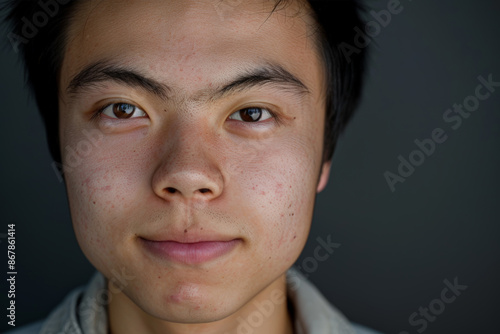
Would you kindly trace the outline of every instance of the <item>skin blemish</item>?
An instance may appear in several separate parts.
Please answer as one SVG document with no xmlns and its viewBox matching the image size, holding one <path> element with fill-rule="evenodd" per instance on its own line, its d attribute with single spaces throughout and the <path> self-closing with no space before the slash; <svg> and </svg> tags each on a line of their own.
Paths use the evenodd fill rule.
<svg viewBox="0 0 500 334">
<path fill-rule="evenodd" d="M 185 228 L 184 233 L 187 233 L 187 229 L 186 230 Z"/>
<path fill-rule="evenodd" d="M 179 303 L 187 301 L 193 301 L 199 294 L 199 289 L 197 286 L 191 285 L 187 285 L 185 286 L 180 286 L 179 289 L 168 297 L 169 300 L 175 303 Z"/>
<path fill-rule="evenodd" d="M 170 300 L 176 303 L 180 302 L 181 300 L 181 298 L 177 295 L 172 295 L 171 297 L 170 295 Z"/>
</svg>

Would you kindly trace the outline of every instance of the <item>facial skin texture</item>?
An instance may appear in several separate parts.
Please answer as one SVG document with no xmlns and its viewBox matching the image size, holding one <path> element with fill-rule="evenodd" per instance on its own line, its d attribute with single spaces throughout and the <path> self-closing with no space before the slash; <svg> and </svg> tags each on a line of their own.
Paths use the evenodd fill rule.
<svg viewBox="0 0 500 334">
<path fill-rule="evenodd" d="M 219 1 L 84 1 L 71 24 L 60 79 L 60 133 L 63 164 L 68 166 L 65 177 L 73 223 L 78 242 L 90 262 L 110 280 L 117 271 L 133 277 L 119 291 L 115 288 L 108 308 L 111 333 L 236 333 L 239 317 L 244 318 L 255 310 L 254 301 L 270 300 L 271 292 L 277 290 L 285 294 L 285 274 L 302 251 L 310 229 L 315 196 L 326 185 L 330 164 L 322 162 L 324 115 L 324 91 L 321 62 L 310 33 L 310 21 L 302 4 L 294 3 L 270 15 L 273 1 L 245 1 L 231 6 Z M 202 263 L 188 264 L 153 255 L 144 245 L 144 239 L 194 241 L 208 236 L 237 240 L 234 248 L 223 256 Z M 169 88 L 166 96 L 137 86 L 134 80 L 106 80 L 68 87 L 78 73 L 96 62 L 136 72 Z M 221 96 L 213 93 L 236 78 L 269 65 L 279 65 L 303 83 L 308 92 L 290 84 L 268 83 L 231 90 Z M 286 303 L 281 303 L 256 332 L 263 333 L 291 333 Z M 112 112 L 97 117 L 95 112 L 109 103 L 130 103 L 145 111 L 127 119 L 112 118 Z M 273 111 L 275 118 L 264 113 L 262 120 L 254 123 L 229 118 L 242 108 L 258 107 Z M 89 132 L 99 141 L 89 149 L 81 150 Z M 82 159 L 75 164 L 70 152 L 77 152 Z"/>
</svg>

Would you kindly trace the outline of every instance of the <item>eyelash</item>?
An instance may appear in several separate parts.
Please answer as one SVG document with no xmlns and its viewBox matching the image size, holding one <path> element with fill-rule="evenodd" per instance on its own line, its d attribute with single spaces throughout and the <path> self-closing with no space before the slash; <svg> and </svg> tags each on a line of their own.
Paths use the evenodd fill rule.
<svg viewBox="0 0 500 334">
<path fill-rule="evenodd" d="M 109 107 L 115 105 L 121 104 L 125 104 L 133 106 L 138 109 L 143 110 L 142 108 L 134 104 L 126 102 L 112 102 L 114 103 L 110 103 L 103 105 L 105 106 L 100 107 L 96 110 L 92 112 L 91 121 L 95 121 L 99 120 L 102 116 L 104 111 Z M 118 119 L 120 118 L 115 118 Z"/>
<path fill-rule="evenodd" d="M 273 120 L 277 125 L 281 125 L 281 120 L 279 116 L 271 109 L 267 107 L 253 106 L 241 108 L 231 113 L 227 119 L 229 120 L 231 116 L 239 112 L 246 110 L 255 109 L 264 110 L 268 112 L 270 116 L 269 118 Z M 112 102 L 114 103 L 109 103 L 99 108 L 93 112 L 91 117 L 91 121 L 96 121 L 102 117 L 104 111 L 109 107 L 115 105 L 122 104 L 126 104 L 134 106 L 138 109 L 143 110 L 142 108 L 134 104 L 126 102 Z M 238 121 L 245 124 L 257 124 L 265 121 L 259 121 L 262 116 L 255 122 Z M 143 112 L 147 115 L 145 111 Z M 120 119 L 119 117 L 115 119 Z"/>
<path fill-rule="evenodd" d="M 110 103 L 112 104 L 107 104 L 93 111 L 90 120 L 93 121 L 98 121 L 101 117 L 104 110 L 111 105 L 115 103 Z"/>
<path fill-rule="evenodd" d="M 262 123 L 270 119 L 275 122 L 279 124 L 279 118 L 277 114 L 274 111 L 267 107 L 251 106 L 247 107 L 241 108 L 231 113 L 227 119 L 230 120 L 234 120 L 236 119 L 230 118 L 234 115 L 239 113 L 243 111 L 248 111 L 253 109 L 257 109 L 261 111 L 261 113 L 260 118 L 253 122 L 251 121 L 246 122 L 242 120 L 236 120 L 242 123 L 247 124 L 253 124 Z M 263 116 L 263 111 L 266 111 L 269 115 L 270 117 L 264 120 L 261 120 Z M 241 114 L 237 115 L 242 119 Z"/>
</svg>

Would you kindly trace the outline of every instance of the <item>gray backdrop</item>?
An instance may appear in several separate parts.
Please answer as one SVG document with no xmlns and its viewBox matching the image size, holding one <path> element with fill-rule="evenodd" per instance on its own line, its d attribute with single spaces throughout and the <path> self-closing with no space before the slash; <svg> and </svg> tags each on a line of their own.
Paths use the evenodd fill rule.
<svg viewBox="0 0 500 334">
<path fill-rule="evenodd" d="M 308 244 L 297 264 L 328 298 L 351 319 L 387 333 L 490 333 L 498 333 L 500 262 L 499 192 L 500 86 L 477 106 L 474 97 L 479 75 L 500 83 L 500 22 L 500 3 L 495 0 L 470 1 L 460 0 L 400 0 L 404 10 L 391 17 L 391 22 L 378 31 L 373 30 L 372 53 L 364 98 L 357 115 L 341 140 L 334 158 L 331 178 L 327 190 L 318 196 L 315 217 Z M 11 49 L 1 54 L 0 98 L 2 119 L 0 125 L 1 165 L 1 249 L 4 272 L 7 266 L 5 234 L 9 223 L 16 223 L 17 298 L 17 325 L 43 318 L 73 288 L 87 282 L 93 270 L 79 249 L 72 231 L 64 188 L 52 169 L 41 122 L 34 105 L 23 87 L 23 74 Z M 420 165 L 392 192 L 383 174 L 387 171 L 398 173 L 399 155 Z M 414 141 L 430 138 L 435 128 L 442 128 L 447 138 L 422 162 Z M 475 110 L 455 129 L 442 118 L 445 112 L 454 105 L 465 101 Z M 444 303 L 440 297 L 446 281 L 468 286 L 452 302 Z M 320 244 L 316 238 L 327 240 L 328 236 L 337 247 L 327 260 L 314 258 L 314 249 Z M 368 2 L 377 11 L 386 8 L 390 0 Z M 420 307 L 431 308 L 426 318 L 418 313 Z M 0 331 L 10 328 L 3 314 Z M 7 296 L 7 287 L 3 278 L 0 295 Z M 368 21 L 375 18 L 367 13 Z"/>
</svg>

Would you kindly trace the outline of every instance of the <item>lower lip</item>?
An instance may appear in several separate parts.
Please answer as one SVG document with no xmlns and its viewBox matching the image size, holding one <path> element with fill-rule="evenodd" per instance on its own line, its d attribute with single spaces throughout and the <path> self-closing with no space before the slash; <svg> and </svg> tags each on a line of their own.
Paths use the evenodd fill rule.
<svg viewBox="0 0 500 334">
<path fill-rule="evenodd" d="M 154 241 L 142 239 L 146 248 L 155 255 L 172 261 L 187 264 L 198 264 L 210 261 L 223 256 L 233 250 L 241 240 L 237 239 L 229 241 L 210 241 L 191 243 L 182 243 L 171 241 Z"/>
</svg>

